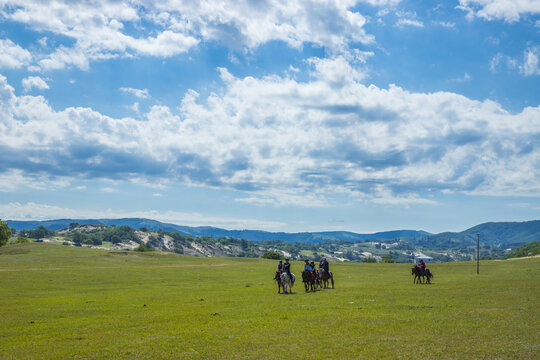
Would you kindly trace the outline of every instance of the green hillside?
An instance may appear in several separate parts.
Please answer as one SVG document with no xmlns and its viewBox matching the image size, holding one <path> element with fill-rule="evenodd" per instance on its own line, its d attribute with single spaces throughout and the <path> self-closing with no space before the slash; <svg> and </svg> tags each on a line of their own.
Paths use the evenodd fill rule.
<svg viewBox="0 0 540 360">
<path fill-rule="evenodd" d="M 475 245 L 477 241 L 477 234 L 479 234 L 481 243 L 487 245 L 509 247 L 515 247 L 531 241 L 540 239 L 540 220 L 520 222 L 490 222 L 478 225 L 461 232 L 445 232 L 438 234 L 412 240 L 415 245 L 430 248 L 455 248 Z"/>
<path fill-rule="evenodd" d="M 526 256 L 536 255 L 540 254 L 540 241 L 532 241 L 532 242 L 525 244 L 518 248 L 513 250 L 506 255 L 507 258 L 525 257 Z"/>
<path fill-rule="evenodd" d="M 466 262 L 430 264 L 435 277 L 433 285 L 413 285 L 409 264 L 377 264 L 331 263 L 331 270 L 335 273 L 336 288 L 306 294 L 298 283 L 293 295 L 279 295 L 272 279 L 276 263 L 271 260 L 239 258 L 199 258 L 160 252 L 143 253 L 110 251 L 34 243 L 0 247 L 0 346 L 2 358 L 167 359 L 272 359 L 283 357 L 299 359 L 324 357 L 330 359 L 412 359 L 420 356 L 424 359 L 531 359 L 540 357 L 539 325 L 540 258 L 514 261 L 481 261 L 481 275 L 475 275 L 475 264 Z M 293 271 L 299 275 L 300 263 L 293 262 Z"/>
</svg>

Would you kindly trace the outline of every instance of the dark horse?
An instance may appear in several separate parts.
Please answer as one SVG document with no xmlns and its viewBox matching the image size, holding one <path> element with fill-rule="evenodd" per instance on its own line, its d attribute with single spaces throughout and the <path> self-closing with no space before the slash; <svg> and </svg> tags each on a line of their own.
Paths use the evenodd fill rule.
<svg viewBox="0 0 540 360">
<path fill-rule="evenodd" d="M 426 280 L 426 283 L 431 284 L 431 283 L 430 279 L 433 278 L 433 275 L 428 268 L 425 269 L 425 275 L 421 268 L 417 265 L 415 265 L 412 269 L 412 275 L 414 275 L 413 283 L 424 283 L 424 276 Z"/>
<path fill-rule="evenodd" d="M 276 271 L 276 273 L 274 279 L 277 283 L 278 287 L 278 292 L 279 294 L 282 287 L 283 287 L 281 281 L 280 272 Z"/>
<path fill-rule="evenodd" d="M 320 273 L 320 279 L 322 280 L 322 284 L 321 287 L 324 286 L 324 288 L 328 288 L 329 280 L 330 280 L 332 284 L 332 288 L 334 288 L 334 281 L 333 274 L 332 272 L 328 272 L 325 270 L 321 270 Z"/>
<path fill-rule="evenodd" d="M 314 272 L 310 271 L 303 271 L 302 274 L 302 280 L 304 284 L 306 293 L 308 290 L 314 291 L 316 290 L 315 281 L 315 276 Z"/>
</svg>

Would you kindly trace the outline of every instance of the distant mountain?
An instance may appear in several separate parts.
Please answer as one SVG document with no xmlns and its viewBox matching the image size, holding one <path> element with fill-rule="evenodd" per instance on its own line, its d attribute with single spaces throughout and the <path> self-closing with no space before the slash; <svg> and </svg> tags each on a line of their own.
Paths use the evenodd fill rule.
<svg viewBox="0 0 540 360">
<path fill-rule="evenodd" d="M 6 220 L 9 226 L 18 230 L 31 230 L 36 228 L 41 225 L 51 230 L 58 230 L 69 227 L 70 223 L 115 225 L 116 226 L 127 225 L 134 228 L 138 228 L 145 227 L 150 230 L 156 230 L 161 229 L 165 231 L 173 231 L 185 235 L 189 235 L 201 237 L 208 236 L 215 238 L 225 237 L 244 238 L 251 241 L 280 240 L 290 242 L 301 242 L 314 244 L 329 241 L 347 241 L 352 242 L 368 240 L 384 240 L 400 238 L 411 238 L 424 237 L 432 234 L 424 231 L 410 230 L 403 230 L 380 232 L 369 234 L 360 234 L 352 232 L 341 231 L 288 233 L 284 232 L 271 232 L 255 230 L 229 230 L 213 227 L 192 227 L 160 222 L 155 220 L 140 218 L 123 218 L 121 219 L 66 219 L 39 221 L 18 221 Z"/>
<path fill-rule="evenodd" d="M 415 239 L 410 242 L 416 246 L 435 248 L 453 248 L 476 245 L 477 241 L 477 234 L 479 234 L 481 244 L 488 245 L 514 247 L 536 240 L 540 240 L 540 220 L 520 222 L 490 222 L 481 224 L 460 232 L 447 232 Z"/>
<path fill-rule="evenodd" d="M 160 230 L 177 232 L 183 235 L 190 235 L 198 237 L 209 236 L 215 238 L 227 237 L 242 238 L 257 242 L 269 240 L 280 240 L 288 242 L 300 242 L 314 244 L 330 241 L 343 241 L 354 242 L 370 240 L 377 240 L 381 241 L 399 238 L 408 242 L 417 247 L 421 247 L 437 249 L 444 248 L 456 248 L 476 245 L 476 234 L 480 234 L 480 242 L 485 245 L 516 247 L 531 241 L 540 240 L 540 220 L 521 222 L 490 222 L 478 225 L 461 232 L 445 232 L 437 234 L 414 230 L 401 230 L 380 232 L 369 234 L 362 234 L 344 231 L 310 232 L 293 233 L 252 230 L 228 230 L 209 226 L 197 227 L 184 226 L 142 218 L 123 218 L 121 219 L 65 219 L 41 221 L 7 221 L 10 227 L 19 230 L 25 229 L 29 230 L 34 229 L 41 225 L 52 230 L 57 230 L 68 227 L 70 223 L 76 222 L 82 224 L 127 225 L 136 229 L 144 227 L 150 230 Z"/>
</svg>

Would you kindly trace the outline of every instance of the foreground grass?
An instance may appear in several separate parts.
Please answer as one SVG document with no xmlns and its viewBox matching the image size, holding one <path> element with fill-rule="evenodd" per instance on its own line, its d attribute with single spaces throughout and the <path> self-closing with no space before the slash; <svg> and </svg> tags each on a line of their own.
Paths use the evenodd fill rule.
<svg viewBox="0 0 540 360">
<path fill-rule="evenodd" d="M 336 289 L 304 294 L 302 284 L 296 284 L 293 295 L 279 295 L 272 280 L 275 262 L 261 259 L 196 258 L 164 253 L 125 253 L 33 243 L 0 247 L 0 358 L 77 358 L 92 359 L 115 358 L 142 359 L 273 359 L 284 357 L 295 359 L 317 358 L 340 359 L 367 358 L 484 359 L 540 359 L 540 259 L 482 262 L 479 276 L 473 263 L 447 263 L 430 265 L 436 277 L 433 285 L 413 285 L 409 264 L 330 264 L 336 276 Z M 293 271 L 299 275 L 301 264 L 293 263 Z"/>
</svg>

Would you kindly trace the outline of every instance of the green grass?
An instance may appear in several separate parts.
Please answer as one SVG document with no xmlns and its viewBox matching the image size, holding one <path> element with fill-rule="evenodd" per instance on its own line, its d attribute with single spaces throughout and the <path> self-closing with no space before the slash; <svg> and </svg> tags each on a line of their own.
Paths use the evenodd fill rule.
<svg viewBox="0 0 540 360">
<path fill-rule="evenodd" d="M 330 264 L 336 279 L 336 288 L 305 294 L 301 283 L 296 284 L 293 295 L 279 295 L 272 279 L 276 262 L 271 260 L 236 258 L 197 258 L 165 253 L 127 253 L 45 244 L 30 243 L 0 247 L 0 359 L 49 358 L 101 359 L 110 358 L 143 359 L 266 359 L 286 358 L 371 359 L 540 359 L 540 259 L 481 262 L 481 274 L 476 276 L 476 266 L 472 262 L 431 264 L 435 277 L 433 285 L 413 285 L 409 264 Z M 301 263 L 293 263 L 293 272 L 300 276 Z"/>
</svg>

